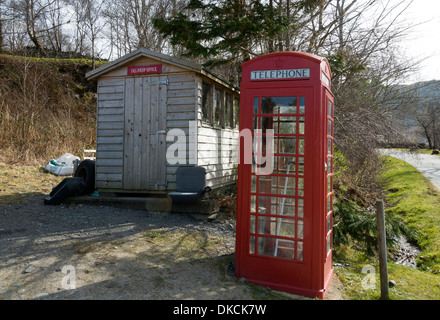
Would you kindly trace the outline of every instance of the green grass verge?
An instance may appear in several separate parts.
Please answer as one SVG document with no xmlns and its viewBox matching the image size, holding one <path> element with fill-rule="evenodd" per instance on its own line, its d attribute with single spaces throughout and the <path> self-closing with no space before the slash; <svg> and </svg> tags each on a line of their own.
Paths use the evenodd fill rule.
<svg viewBox="0 0 440 320">
<path fill-rule="evenodd" d="M 54 186 L 58 185 L 65 177 L 57 176 L 51 174 L 45 171 L 42 167 L 32 166 L 20 166 L 6 165 L 0 161 L 0 204 L 13 204 L 25 201 L 31 196 L 39 196 L 48 195 Z"/>
<path fill-rule="evenodd" d="M 440 300 L 440 276 L 427 272 L 399 265 L 392 263 L 388 263 L 388 280 L 395 280 L 396 286 L 389 288 L 389 296 L 390 300 Z M 335 267 L 335 271 L 339 278 L 343 286 L 342 294 L 345 300 L 379 300 L 381 297 L 379 270 L 379 266 L 377 262 L 355 262 L 351 261 L 347 265 Z"/>
<path fill-rule="evenodd" d="M 403 218 L 406 223 L 418 232 L 417 242 L 421 250 L 418 262 L 419 269 L 415 269 L 388 262 L 388 279 L 396 281 L 396 286 L 389 289 L 389 298 L 393 300 L 440 300 L 440 277 L 439 273 L 440 267 L 440 192 L 412 166 L 393 157 L 383 156 L 384 166 L 380 179 L 380 183 L 387 194 L 386 214 L 393 215 Z M 335 271 L 343 286 L 343 298 L 349 300 L 375 300 L 380 299 L 380 287 L 379 266 L 376 258 L 368 257 L 361 252 L 357 252 L 351 246 L 334 248 L 343 253 L 343 260 L 335 258 Z"/>
<path fill-rule="evenodd" d="M 381 175 L 381 183 L 384 189 L 387 193 L 387 214 L 396 215 L 401 216 L 408 225 L 418 231 L 419 238 L 417 242 L 422 252 L 417 263 L 422 270 L 429 270 L 435 273 L 440 273 L 440 191 L 436 188 L 412 166 L 400 160 L 390 157 L 384 157 L 384 169 Z"/>
<path fill-rule="evenodd" d="M 418 149 L 418 152 L 421 153 L 432 155 L 432 151 L 434 150 L 431 149 Z M 436 154 L 438 155 L 434 155 L 436 156 L 440 156 L 440 155 Z"/>
</svg>

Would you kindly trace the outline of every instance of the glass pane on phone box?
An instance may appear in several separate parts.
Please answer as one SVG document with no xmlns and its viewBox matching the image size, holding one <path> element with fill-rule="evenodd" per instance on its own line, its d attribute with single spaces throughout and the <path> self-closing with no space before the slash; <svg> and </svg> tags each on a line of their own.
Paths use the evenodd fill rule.
<svg viewBox="0 0 440 320">
<path fill-rule="evenodd" d="M 303 242 L 299 241 L 297 243 L 297 255 L 296 260 L 303 261 Z"/>
<path fill-rule="evenodd" d="M 249 253 L 251 254 L 255 254 L 255 236 L 250 236 L 249 247 Z"/>
<path fill-rule="evenodd" d="M 255 195 L 251 195 L 251 202 L 250 211 L 255 213 L 256 211 L 256 197 Z"/>
<path fill-rule="evenodd" d="M 250 218 L 250 233 L 255 233 L 255 227 L 256 217 L 253 215 L 251 215 Z"/>
<path fill-rule="evenodd" d="M 279 142 L 278 143 L 278 148 L 277 153 L 283 153 L 292 154 L 296 154 L 296 140 L 295 138 L 279 137 L 275 137 L 275 141 Z"/>
<path fill-rule="evenodd" d="M 305 133 L 305 117 L 299 117 L 299 131 L 298 133 L 302 135 L 306 134 Z"/>
<path fill-rule="evenodd" d="M 288 114 L 290 113 L 295 114 L 296 112 L 297 101 L 296 97 L 264 97 L 261 101 L 261 112 L 267 114 Z"/>
<path fill-rule="evenodd" d="M 272 197 L 268 196 L 259 196 L 259 202 L 258 213 L 265 214 L 271 214 L 271 203 Z"/>
<path fill-rule="evenodd" d="M 298 199 L 298 211 L 297 215 L 299 218 L 303 218 L 304 216 L 304 203 L 303 199 Z"/>
<path fill-rule="evenodd" d="M 273 197 L 271 212 L 271 214 L 281 215 L 285 215 L 294 216 L 295 214 L 295 199 L 293 198 L 277 197 Z"/>
<path fill-rule="evenodd" d="M 327 218 L 327 232 L 328 234 L 331 230 L 332 225 L 331 220 L 331 213 Z"/>
<path fill-rule="evenodd" d="M 251 192 L 256 192 L 257 186 L 257 181 L 258 177 L 256 175 L 252 175 L 251 180 Z"/>
<path fill-rule="evenodd" d="M 265 117 L 261 117 L 261 125 L 262 133 L 267 133 L 267 130 L 270 129 L 274 129 L 274 132 L 276 132 L 274 126 L 274 122 L 276 122 L 277 117 L 271 117 L 263 116 Z"/>
<path fill-rule="evenodd" d="M 275 251 L 276 239 L 273 238 L 259 237 L 258 236 L 257 253 L 261 255 L 274 256 Z"/>
<path fill-rule="evenodd" d="M 272 235 L 276 235 L 277 231 L 277 223 L 276 218 L 272 217 L 263 216 L 259 216 L 258 219 L 258 232 L 259 234 Z"/>
<path fill-rule="evenodd" d="M 304 157 L 299 157 L 298 160 L 298 174 L 303 175 L 304 173 Z"/>
<path fill-rule="evenodd" d="M 286 116 L 284 117 L 277 117 L 274 121 L 274 129 L 275 133 L 286 134 L 296 134 L 296 117 L 292 117 Z"/>
<path fill-rule="evenodd" d="M 272 194 L 294 195 L 295 195 L 295 186 L 296 179 L 293 177 L 285 177 L 273 176 L 272 179 Z"/>
<path fill-rule="evenodd" d="M 331 195 L 327 197 L 327 212 L 330 212 L 332 209 L 332 197 Z"/>
<path fill-rule="evenodd" d="M 298 220 L 297 223 L 298 230 L 297 233 L 297 238 L 299 239 L 303 239 L 303 222 L 302 220 Z"/>
<path fill-rule="evenodd" d="M 305 112 L 305 106 L 306 108 L 305 102 L 305 98 L 304 96 L 300 96 L 299 103 L 299 112 L 300 114 L 304 114 Z"/>
<path fill-rule="evenodd" d="M 305 141 L 303 137 L 300 137 L 299 140 L 298 150 L 298 154 L 303 155 L 305 152 Z"/>
<path fill-rule="evenodd" d="M 297 190 L 298 196 L 304 196 L 304 178 L 298 178 L 298 188 Z"/>
<path fill-rule="evenodd" d="M 263 157 L 264 157 L 261 161 L 257 161 L 258 164 L 264 165 L 264 161 L 266 158 L 266 153 L 273 154 L 277 152 L 277 145 L 278 139 L 272 135 L 267 135 L 261 136 L 263 135 L 253 136 L 254 141 L 253 142 L 252 148 L 253 152 Z M 256 156 L 256 154 L 253 159 L 254 161 Z"/>
<path fill-rule="evenodd" d="M 279 239 L 276 244 L 276 256 L 282 258 L 294 259 L 295 249 L 295 242 L 290 240 L 280 239 Z"/>
<path fill-rule="evenodd" d="M 328 139 L 328 153 L 329 155 L 333 154 L 332 145 L 332 139 Z"/>
<path fill-rule="evenodd" d="M 274 159 L 274 169 L 277 169 L 273 173 L 294 175 L 295 173 L 296 167 L 295 165 L 296 157 L 282 156 L 275 156 Z"/>
<path fill-rule="evenodd" d="M 295 220 L 289 219 L 277 219 L 277 222 L 281 224 L 278 226 L 277 224 L 277 235 L 285 237 L 289 237 L 294 238 L 295 236 Z"/>
</svg>

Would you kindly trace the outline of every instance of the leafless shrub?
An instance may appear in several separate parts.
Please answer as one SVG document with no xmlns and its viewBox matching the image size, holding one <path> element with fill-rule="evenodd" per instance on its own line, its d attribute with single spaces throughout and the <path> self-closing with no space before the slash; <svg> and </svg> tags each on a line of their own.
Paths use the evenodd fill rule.
<svg viewBox="0 0 440 320">
<path fill-rule="evenodd" d="M 29 59 L 22 59 L 2 56 L 0 60 L 2 71 L 0 75 L 0 133 L 0 148 L 4 162 L 34 164 L 57 157 L 67 152 L 79 154 L 85 148 L 94 146 L 95 136 L 95 112 L 94 101 L 84 101 L 74 92 L 75 84 L 69 75 L 59 73 L 51 67 L 37 61 Z"/>
</svg>

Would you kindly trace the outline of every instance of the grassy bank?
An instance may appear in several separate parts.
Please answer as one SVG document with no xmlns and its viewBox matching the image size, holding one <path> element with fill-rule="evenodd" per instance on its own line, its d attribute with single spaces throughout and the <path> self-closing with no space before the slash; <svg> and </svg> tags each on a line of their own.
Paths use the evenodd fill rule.
<svg viewBox="0 0 440 320">
<path fill-rule="evenodd" d="M 388 279 L 395 281 L 396 285 L 389 289 L 389 296 L 391 300 L 440 300 L 440 276 L 426 272 L 388 262 Z M 376 300 L 380 299 L 380 289 L 379 266 L 376 261 L 349 261 L 341 266 L 335 266 L 335 271 L 339 278 L 343 286 L 343 297 L 347 300 Z"/>
<path fill-rule="evenodd" d="M 0 161 L 0 204 L 13 204 L 25 201 L 31 196 L 39 196 L 43 197 L 49 194 L 53 187 L 59 184 L 65 177 L 59 177 L 44 171 L 42 167 L 32 166 L 8 165 Z"/>
<path fill-rule="evenodd" d="M 386 214 L 403 218 L 407 224 L 417 230 L 418 236 L 417 243 L 421 250 L 418 262 L 418 270 L 388 262 L 388 278 L 395 281 L 397 285 L 389 289 L 390 299 L 397 300 L 440 300 L 440 277 L 439 273 L 440 265 L 440 202 L 439 191 L 411 165 L 391 157 L 383 157 L 384 165 L 380 181 L 387 194 L 386 203 Z M 357 252 L 350 248 L 338 248 L 346 251 L 345 260 L 336 262 L 335 270 L 344 287 L 344 298 L 351 300 L 369 300 L 380 299 L 380 288 L 379 267 L 377 259 L 365 256 L 362 252 Z"/>
<path fill-rule="evenodd" d="M 388 204 L 387 213 L 393 215 L 397 215 L 403 218 L 407 224 L 417 230 L 419 235 L 417 243 L 422 251 L 418 261 L 419 267 L 424 270 L 429 270 L 435 273 L 440 273 L 440 192 L 424 177 L 412 166 L 404 162 L 391 157 L 385 157 L 385 169 L 381 177 L 381 182 L 387 194 L 387 202 Z"/>
<path fill-rule="evenodd" d="M 96 83 L 88 82 L 85 78 L 85 72 L 91 69 L 91 61 L 83 60 L 53 59 L 40 59 L 0 55 L 0 161 L 9 164 L 39 165 L 41 161 L 57 158 L 66 153 L 71 153 L 79 155 L 82 150 L 95 147 L 96 123 Z"/>
</svg>

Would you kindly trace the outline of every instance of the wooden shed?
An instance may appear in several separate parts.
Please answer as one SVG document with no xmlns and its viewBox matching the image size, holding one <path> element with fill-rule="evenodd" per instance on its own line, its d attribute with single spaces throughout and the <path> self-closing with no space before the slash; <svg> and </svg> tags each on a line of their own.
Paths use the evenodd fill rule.
<svg viewBox="0 0 440 320">
<path fill-rule="evenodd" d="M 176 190 L 176 171 L 179 166 L 203 166 L 206 170 L 206 185 L 215 188 L 234 183 L 237 176 L 238 154 L 238 122 L 239 90 L 207 71 L 199 65 L 142 48 L 137 50 L 86 74 L 87 79 L 97 81 L 97 118 L 96 173 L 95 186 L 98 191 L 113 193 L 164 193 Z"/>
</svg>

